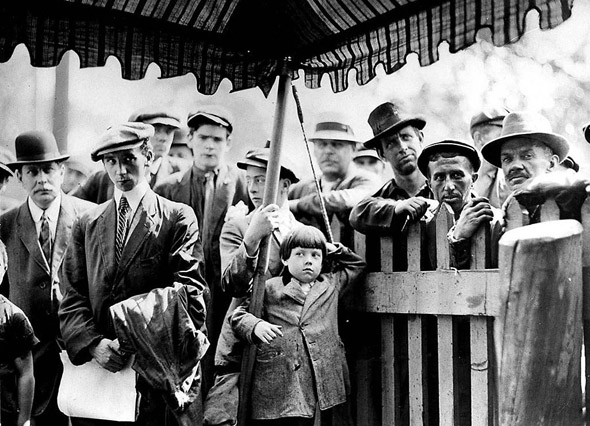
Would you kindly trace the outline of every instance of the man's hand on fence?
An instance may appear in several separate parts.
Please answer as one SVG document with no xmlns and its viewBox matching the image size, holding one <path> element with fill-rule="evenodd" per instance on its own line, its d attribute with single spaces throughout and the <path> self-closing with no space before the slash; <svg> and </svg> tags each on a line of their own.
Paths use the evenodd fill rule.
<svg viewBox="0 0 590 426">
<path fill-rule="evenodd" d="M 413 221 L 417 221 L 424 215 L 427 210 L 429 206 L 429 200 L 423 197 L 411 197 L 411 198 L 404 200 L 397 201 L 395 205 L 395 214 L 399 216 L 405 216 L 409 217 Z"/>
<path fill-rule="evenodd" d="M 493 211 L 488 199 L 484 197 L 479 197 L 475 198 L 472 198 L 464 207 L 458 220 L 457 221 L 452 235 L 453 239 L 458 240 L 467 239 L 471 237 L 483 223 L 492 221 L 493 217 Z"/>
</svg>

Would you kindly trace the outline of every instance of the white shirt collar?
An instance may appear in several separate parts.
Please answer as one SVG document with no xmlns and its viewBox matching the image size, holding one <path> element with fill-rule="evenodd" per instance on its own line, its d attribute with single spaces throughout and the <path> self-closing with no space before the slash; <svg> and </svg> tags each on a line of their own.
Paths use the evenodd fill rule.
<svg viewBox="0 0 590 426">
<path fill-rule="evenodd" d="M 149 189 L 148 181 L 144 180 L 131 190 L 124 192 L 119 189 L 115 186 L 114 193 L 114 197 L 117 209 L 118 209 L 120 200 L 124 194 L 130 206 L 132 213 L 135 213 L 141 201 Z"/>
<path fill-rule="evenodd" d="M 29 196 L 27 200 L 28 207 L 34 222 L 37 230 L 37 235 L 40 231 L 41 223 L 41 218 L 44 212 L 48 220 L 51 233 L 53 238 L 55 238 L 57 223 L 59 216 L 60 209 L 61 203 L 61 192 L 58 192 L 58 195 L 45 211 L 37 206 Z"/>
</svg>

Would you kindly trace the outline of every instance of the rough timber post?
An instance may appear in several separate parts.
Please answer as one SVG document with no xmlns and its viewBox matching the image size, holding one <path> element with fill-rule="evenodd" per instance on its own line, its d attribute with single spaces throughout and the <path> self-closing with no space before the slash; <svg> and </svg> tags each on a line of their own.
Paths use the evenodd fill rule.
<svg viewBox="0 0 590 426">
<path fill-rule="evenodd" d="M 497 357 L 499 362 L 499 380 L 498 384 L 499 424 L 503 426 L 527 426 L 531 425 L 574 426 L 582 424 L 581 410 L 582 402 L 580 366 L 582 335 L 582 225 L 573 219 L 540 223 L 515 229 L 506 233 L 500 241 L 500 255 L 499 259 L 501 300 L 505 301 L 495 328 Z"/>
</svg>

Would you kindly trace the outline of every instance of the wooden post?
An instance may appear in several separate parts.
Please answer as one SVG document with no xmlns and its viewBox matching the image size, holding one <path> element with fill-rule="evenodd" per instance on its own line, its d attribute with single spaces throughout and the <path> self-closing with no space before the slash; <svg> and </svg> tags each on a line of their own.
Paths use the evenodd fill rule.
<svg viewBox="0 0 590 426">
<path fill-rule="evenodd" d="M 582 404 L 580 369 L 582 334 L 582 228 L 579 222 L 572 220 L 561 220 L 541 223 L 515 229 L 506 233 L 500 241 L 500 288 L 503 307 L 496 323 L 496 347 L 499 365 L 498 399 L 499 407 L 499 425 L 504 426 L 527 426 L 532 425 L 573 426 L 582 424 L 581 408 Z"/>
</svg>

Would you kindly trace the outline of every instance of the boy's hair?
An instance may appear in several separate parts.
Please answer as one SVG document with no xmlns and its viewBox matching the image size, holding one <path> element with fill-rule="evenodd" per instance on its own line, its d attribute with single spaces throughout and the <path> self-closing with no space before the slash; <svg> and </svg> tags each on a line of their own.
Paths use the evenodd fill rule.
<svg viewBox="0 0 590 426">
<path fill-rule="evenodd" d="M 320 249 L 324 260 L 326 257 L 326 239 L 323 233 L 315 227 L 309 226 L 301 226 L 292 231 L 283 241 L 280 247 L 280 256 L 282 260 L 287 260 L 290 256 L 293 249 L 298 247 L 307 248 Z"/>
</svg>

